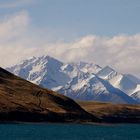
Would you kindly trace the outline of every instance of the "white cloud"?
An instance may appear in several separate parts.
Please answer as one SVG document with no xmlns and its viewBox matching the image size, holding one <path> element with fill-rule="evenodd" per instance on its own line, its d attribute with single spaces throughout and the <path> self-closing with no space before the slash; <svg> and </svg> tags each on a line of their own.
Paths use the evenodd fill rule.
<svg viewBox="0 0 140 140">
<path fill-rule="evenodd" d="M 1 40 L 6 40 L 10 38 L 14 38 L 16 36 L 22 35 L 25 30 L 27 29 L 29 22 L 29 17 L 27 13 L 28 12 L 22 11 L 20 12 L 15 14 L 11 16 L 8 16 L 4 17 L 4 18 L 0 23 L 0 36 Z"/>
<path fill-rule="evenodd" d="M 15 64 L 20 60 L 25 59 L 31 56 L 37 56 L 45 54 L 55 57 L 61 60 L 66 62 L 83 61 L 88 61 L 96 63 L 102 66 L 109 65 L 113 67 L 119 71 L 125 73 L 131 73 L 136 75 L 140 77 L 140 34 L 132 35 L 119 35 L 111 37 L 103 37 L 92 35 L 87 36 L 68 42 L 57 42 L 47 43 L 46 39 L 42 39 L 38 36 L 33 34 L 37 33 L 37 29 L 34 29 L 34 33 L 30 31 L 30 18 L 27 12 L 23 11 L 18 13 L 17 13 L 12 16 L 8 17 L 0 22 L 0 38 L 4 38 L 0 42 L 0 65 L 4 67 Z"/>
</svg>

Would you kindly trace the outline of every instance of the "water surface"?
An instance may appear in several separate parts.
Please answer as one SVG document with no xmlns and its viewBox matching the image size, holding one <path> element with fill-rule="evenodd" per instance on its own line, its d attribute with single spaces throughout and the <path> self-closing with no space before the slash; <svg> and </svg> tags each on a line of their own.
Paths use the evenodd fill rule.
<svg viewBox="0 0 140 140">
<path fill-rule="evenodd" d="M 140 140 L 140 125 L 138 124 L 125 124 L 105 126 L 101 125 L 86 125 L 66 124 L 0 124 L 0 140 Z"/>
</svg>

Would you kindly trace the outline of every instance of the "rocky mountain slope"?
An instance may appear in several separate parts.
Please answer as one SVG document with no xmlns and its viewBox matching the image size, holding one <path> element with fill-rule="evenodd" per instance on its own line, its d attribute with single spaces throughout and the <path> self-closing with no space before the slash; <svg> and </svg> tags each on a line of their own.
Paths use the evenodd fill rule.
<svg viewBox="0 0 140 140">
<path fill-rule="evenodd" d="M 44 56 L 40 57 L 33 57 L 29 59 L 25 60 L 18 64 L 12 67 L 6 69 L 9 71 L 31 82 L 58 92 L 74 99 L 79 100 L 91 100 L 107 102 L 118 103 L 129 103 L 134 104 L 140 102 L 140 80 L 137 78 L 131 75 L 125 74 L 121 74 L 117 72 L 108 66 L 107 66 L 103 68 L 98 65 L 91 63 L 80 62 L 78 63 L 69 63 L 67 64 L 49 56 Z"/>
</svg>

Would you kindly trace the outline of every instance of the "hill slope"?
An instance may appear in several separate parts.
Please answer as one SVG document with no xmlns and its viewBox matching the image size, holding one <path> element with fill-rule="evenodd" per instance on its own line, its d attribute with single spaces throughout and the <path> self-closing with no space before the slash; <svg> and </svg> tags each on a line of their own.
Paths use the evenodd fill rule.
<svg viewBox="0 0 140 140">
<path fill-rule="evenodd" d="M 77 103 L 81 105 L 81 107 L 82 107 L 88 112 L 101 119 L 103 121 L 101 122 L 116 123 L 140 123 L 140 105 L 136 105 L 122 104 L 116 104 L 118 105 L 110 103 L 93 102 L 90 101 L 88 102 L 81 101 Z"/>
<path fill-rule="evenodd" d="M 1 68 L 0 69 L 0 120 L 1 122 L 8 121 L 14 121 L 35 122 L 35 121 L 39 122 L 43 121 L 44 122 L 79 122 L 94 121 L 98 120 L 96 118 L 85 111 L 76 103 L 72 100 L 62 95 L 61 95 L 49 90 L 41 88 L 40 87 L 20 78 L 12 74 Z"/>
</svg>

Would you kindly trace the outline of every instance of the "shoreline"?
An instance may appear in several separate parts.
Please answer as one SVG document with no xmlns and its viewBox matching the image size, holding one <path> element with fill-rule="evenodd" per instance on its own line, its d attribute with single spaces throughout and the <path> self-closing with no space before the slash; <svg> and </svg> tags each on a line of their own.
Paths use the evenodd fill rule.
<svg viewBox="0 0 140 140">
<path fill-rule="evenodd" d="M 140 126 L 140 123 L 139 122 L 131 123 L 133 122 L 128 123 L 130 122 L 124 123 L 126 122 L 119 123 L 121 122 L 115 123 L 117 122 L 113 123 L 108 123 L 104 122 L 100 123 L 96 122 L 80 122 L 82 123 L 74 122 L 28 122 L 24 121 L 26 122 L 16 121 L 12 121 L 14 122 L 8 121 L 4 121 L 6 122 L 0 122 L 0 125 L 5 124 L 3 125 L 10 124 L 18 124 L 16 125 L 20 124 L 18 125 L 23 124 L 36 124 L 34 125 L 43 124 L 44 125 L 49 124 L 53 124 L 51 125 L 56 124 L 60 125 L 58 124 L 62 125 L 64 124 L 65 125 L 74 125 L 72 124 L 79 125 L 90 125 L 105 126 L 114 126 L 124 124 L 130 124 L 128 125 L 133 124 L 131 125 L 135 124 L 139 124 Z"/>
</svg>

